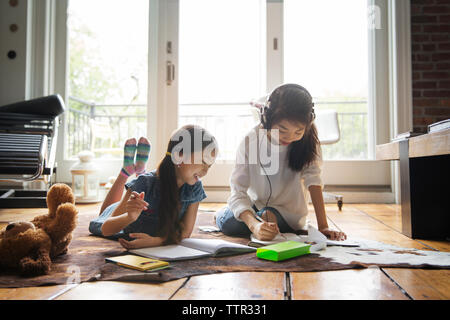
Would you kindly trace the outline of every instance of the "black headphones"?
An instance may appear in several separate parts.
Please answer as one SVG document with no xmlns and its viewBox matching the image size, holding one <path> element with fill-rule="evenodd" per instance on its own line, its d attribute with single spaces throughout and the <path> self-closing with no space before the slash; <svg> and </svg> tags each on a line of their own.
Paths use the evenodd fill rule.
<svg viewBox="0 0 450 320">
<path fill-rule="evenodd" d="M 266 100 L 263 105 L 259 105 L 261 117 L 261 122 L 264 129 L 269 129 L 272 123 L 271 118 L 275 108 L 270 106 L 273 105 L 278 106 L 278 102 L 280 91 L 289 88 L 296 88 L 300 90 L 306 94 L 312 101 L 312 97 L 308 90 L 301 85 L 289 83 L 290 84 L 284 84 L 277 87 L 267 96 Z M 314 104 L 315 103 L 311 102 L 311 118 L 310 122 L 314 121 L 316 116 L 314 110 Z"/>
</svg>

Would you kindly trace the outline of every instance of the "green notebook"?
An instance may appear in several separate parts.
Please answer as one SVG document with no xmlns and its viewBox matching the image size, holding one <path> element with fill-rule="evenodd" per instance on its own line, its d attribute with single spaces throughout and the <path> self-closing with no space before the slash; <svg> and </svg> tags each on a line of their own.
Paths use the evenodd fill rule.
<svg viewBox="0 0 450 320">
<path fill-rule="evenodd" d="M 287 241 L 258 248 L 256 254 L 257 257 L 263 259 L 275 261 L 280 261 L 303 255 L 310 253 L 310 249 L 311 245 L 299 242 L 293 241 Z"/>
</svg>

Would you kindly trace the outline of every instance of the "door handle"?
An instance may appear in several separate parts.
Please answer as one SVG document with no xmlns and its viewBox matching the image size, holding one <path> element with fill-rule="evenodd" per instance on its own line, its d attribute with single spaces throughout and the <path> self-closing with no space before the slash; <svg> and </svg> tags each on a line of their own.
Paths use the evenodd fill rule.
<svg viewBox="0 0 450 320">
<path fill-rule="evenodd" d="M 166 84 L 170 86 L 175 79 L 175 66 L 171 61 L 167 61 L 166 66 Z"/>
</svg>

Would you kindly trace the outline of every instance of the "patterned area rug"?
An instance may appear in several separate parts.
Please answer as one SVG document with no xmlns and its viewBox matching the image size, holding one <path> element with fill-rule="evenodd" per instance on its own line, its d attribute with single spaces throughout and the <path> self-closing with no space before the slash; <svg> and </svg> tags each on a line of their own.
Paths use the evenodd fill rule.
<svg viewBox="0 0 450 320">
<path fill-rule="evenodd" d="M 134 281 L 164 282 L 191 276 L 224 272 L 236 272 L 245 271 L 262 272 L 266 271 L 275 272 L 299 272 L 337 270 L 363 268 L 372 265 L 387 267 L 430 268 L 449 268 L 450 266 L 434 265 L 426 263 L 418 264 L 412 264 L 407 260 L 397 260 L 390 263 L 375 261 L 367 263 L 362 257 L 374 255 L 372 254 L 349 255 L 355 259 L 337 259 L 335 250 L 330 250 L 334 255 L 327 256 L 323 254 L 314 253 L 280 262 L 275 262 L 258 259 L 254 252 L 234 256 L 205 258 L 170 262 L 171 268 L 149 273 L 136 271 L 105 262 L 105 258 L 120 255 L 127 253 L 118 242 L 90 235 L 88 228 L 89 221 L 98 214 L 90 211 L 89 213 L 80 214 L 77 228 L 74 232 L 74 237 L 69 247 L 68 254 L 59 257 L 53 261 L 51 273 L 47 275 L 28 278 L 21 277 L 13 273 L 1 273 L 0 278 L 0 287 L 24 287 L 75 283 L 99 280 Z M 199 212 L 192 237 L 199 238 L 217 238 L 247 245 L 249 238 L 242 238 L 228 237 L 220 233 L 206 233 L 199 230 L 198 226 L 213 225 L 213 212 Z M 409 253 L 417 256 L 417 250 L 405 249 L 409 252 L 401 252 L 400 256 L 406 257 Z M 380 251 L 368 251 L 366 247 L 362 247 L 364 253 L 371 252 L 380 255 Z M 338 250 L 352 252 L 347 248 Z M 382 250 L 378 246 L 375 250 Z"/>
</svg>

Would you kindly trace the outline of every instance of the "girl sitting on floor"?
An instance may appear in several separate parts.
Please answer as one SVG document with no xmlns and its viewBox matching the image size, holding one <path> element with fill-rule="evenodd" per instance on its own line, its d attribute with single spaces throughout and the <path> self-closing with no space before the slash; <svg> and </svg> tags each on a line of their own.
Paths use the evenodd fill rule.
<svg viewBox="0 0 450 320">
<path fill-rule="evenodd" d="M 131 249 L 177 243 L 183 239 L 190 237 L 195 221 L 199 204 L 206 196 L 200 178 L 205 176 L 213 163 L 218 152 L 218 146 L 215 138 L 207 131 L 199 126 L 187 125 L 174 132 L 168 144 L 166 155 L 161 161 L 157 169 L 145 174 L 145 167 L 150 151 L 150 142 L 145 138 L 141 136 L 136 147 L 136 139 L 132 138 L 126 141 L 124 149 L 124 165 L 102 204 L 99 217 L 90 222 L 89 230 L 92 234 L 119 240 L 120 244 L 127 249 Z M 127 180 L 131 174 L 136 174 L 137 178 L 126 184 Z M 127 191 L 122 199 L 124 186 Z M 196 143 L 195 139 L 202 139 Z"/>
<path fill-rule="evenodd" d="M 345 233 L 333 230 L 328 227 L 322 192 L 321 171 L 321 151 L 316 128 L 313 122 L 315 117 L 312 98 L 307 89 L 295 84 L 284 84 L 275 89 L 261 108 L 261 123 L 250 131 L 242 141 L 237 151 L 236 162 L 230 181 L 231 195 L 228 200 L 228 205 L 216 213 L 216 224 L 224 234 L 234 236 L 247 236 L 251 233 L 260 240 L 272 240 L 279 232 L 297 233 L 306 227 L 308 212 L 305 189 L 309 191 L 315 211 L 319 230 L 328 237 L 334 240 L 346 239 Z M 263 161 L 267 156 L 270 145 L 270 167 L 266 167 L 269 161 Z M 264 146 L 268 150 L 261 150 Z"/>
</svg>

